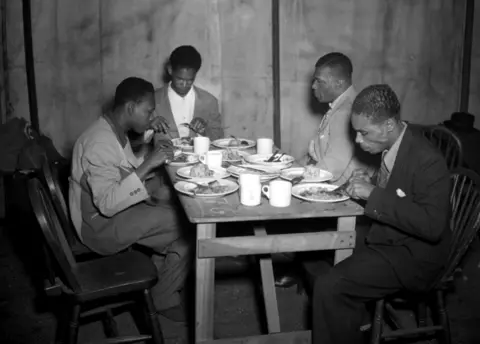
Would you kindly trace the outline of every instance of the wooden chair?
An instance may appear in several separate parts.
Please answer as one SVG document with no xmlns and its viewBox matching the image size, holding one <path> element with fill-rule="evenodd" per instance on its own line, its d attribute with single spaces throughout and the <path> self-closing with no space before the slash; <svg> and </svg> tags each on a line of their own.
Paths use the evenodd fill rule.
<svg viewBox="0 0 480 344">
<path fill-rule="evenodd" d="M 157 270 L 149 258 L 141 253 L 133 251 L 80 263 L 76 261 L 67 242 L 55 209 L 45 188 L 38 178 L 29 179 L 28 190 L 31 204 L 37 220 L 43 233 L 48 251 L 47 263 L 49 272 L 47 284 L 45 288 L 48 296 L 64 296 L 71 307 L 67 332 L 67 343 L 76 343 L 77 339 L 79 318 L 106 312 L 142 299 L 137 298 L 143 294 L 143 304 L 147 314 L 147 322 L 151 331 L 151 335 L 143 335 L 118 337 L 118 332 L 115 325 L 107 322 L 107 336 L 117 338 L 108 338 L 107 343 L 131 343 L 148 340 L 156 344 L 163 343 L 163 338 L 150 290 L 158 282 Z M 53 269 L 52 261 L 58 269 Z M 120 300 L 128 299 L 119 303 Z"/>
<path fill-rule="evenodd" d="M 444 126 L 440 125 L 436 125 L 434 126 L 424 127 L 422 131 L 425 137 L 436 147 L 441 151 L 445 159 L 450 170 L 452 170 L 463 165 L 463 154 L 462 145 L 460 140 L 455 133 L 450 130 Z"/>
<path fill-rule="evenodd" d="M 59 179 L 59 172 L 57 164 L 48 160 L 48 159 L 45 153 L 40 174 L 50 194 L 52 202 L 57 213 L 61 226 L 64 231 L 66 239 L 72 250 L 75 257 L 78 257 L 83 260 L 100 256 L 91 250 L 81 242 L 71 221 L 69 211 Z"/>
<path fill-rule="evenodd" d="M 430 293 L 423 295 L 413 295 L 412 300 L 398 299 L 383 299 L 376 302 L 374 319 L 372 325 L 371 344 L 378 344 L 384 339 L 393 339 L 423 335 L 441 335 L 442 343 L 451 344 L 449 323 L 444 301 L 444 293 L 451 288 L 454 273 L 480 227 L 480 177 L 472 171 L 462 168 L 452 171 L 452 179 L 453 185 L 450 198 L 452 210 L 450 225 L 453 234 L 452 243 L 446 268 Z M 411 300 L 417 307 L 417 318 L 418 328 L 412 329 L 404 329 L 400 328 L 387 333 L 383 331 L 384 313 L 386 309 L 392 323 L 398 325 L 400 323 L 391 304 L 397 302 L 404 303 Z M 431 307 L 432 314 L 436 315 L 436 324 L 427 326 L 427 302 L 433 299 L 437 307 Z"/>
</svg>

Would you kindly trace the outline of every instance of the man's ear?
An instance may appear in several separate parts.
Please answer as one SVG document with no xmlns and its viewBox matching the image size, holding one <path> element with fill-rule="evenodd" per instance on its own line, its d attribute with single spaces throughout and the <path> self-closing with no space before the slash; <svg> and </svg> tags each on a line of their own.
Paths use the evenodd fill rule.
<svg viewBox="0 0 480 344">
<path fill-rule="evenodd" d="M 135 103 L 132 101 L 127 102 L 124 106 L 125 106 L 125 110 L 126 110 L 129 116 L 130 116 L 134 113 L 135 109 Z"/>
<path fill-rule="evenodd" d="M 172 73 L 173 71 L 171 66 L 170 63 L 167 65 L 167 72 L 170 77 L 172 76 Z"/>
<path fill-rule="evenodd" d="M 387 121 L 387 128 L 388 132 L 392 132 L 394 129 L 394 120 L 391 118 L 390 117 Z"/>
</svg>

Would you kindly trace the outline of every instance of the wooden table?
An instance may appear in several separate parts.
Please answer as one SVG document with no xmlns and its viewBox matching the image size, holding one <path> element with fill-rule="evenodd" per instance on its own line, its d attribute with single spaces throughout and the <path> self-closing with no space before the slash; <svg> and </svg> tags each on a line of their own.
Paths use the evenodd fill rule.
<svg viewBox="0 0 480 344">
<path fill-rule="evenodd" d="M 356 216 L 363 214 L 363 207 L 352 201 L 333 203 L 310 203 L 292 197 L 291 206 L 284 208 L 276 208 L 269 205 L 267 200 L 262 198 L 262 204 L 255 207 L 241 206 L 239 192 L 219 198 L 194 198 L 178 193 L 179 198 L 189 220 L 197 226 L 196 277 L 196 317 L 195 339 L 196 343 L 203 342 L 239 342 L 243 343 L 285 342 L 310 343 L 310 331 L 280 333 L 280 324 L 271 257 L 260 258 L 260 268 L 269 335 L 257 336 L 240 339 L 227 339 L 213 340 L 214 322 L 214 279 L 215 257 L 250 255 L 335 249 L 335 263 L 339 262 L 350 255 L 355 243 L 355 228 Z M 288 219 L 323 218 L 326 217 L 338 217 L 337 231 L 326 231 L 272 235 L 267 234 L 262 222 L 275 220 Z M 216 224 L 224 222 L 248 222 L 253 224 L 253 236 L 228 237 L 216 238 Z M 178 178 L 176 174 L 177 168 L 168 165 L 167 170 L 172 181 Z"/>
</svg>

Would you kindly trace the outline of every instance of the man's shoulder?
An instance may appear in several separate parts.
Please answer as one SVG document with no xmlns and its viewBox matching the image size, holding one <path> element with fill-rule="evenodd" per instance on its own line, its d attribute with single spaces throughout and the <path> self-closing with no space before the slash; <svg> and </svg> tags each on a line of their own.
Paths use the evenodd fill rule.
<svg viewBox="0 0 480 344">
<path fill-rule="evenodd" d="M 157 101 L 163 97 L 163 96 L 167 94 L 168 89 L 168 85 L 165 85 L 156 89 L 154 94 Z"/>
<path fill-rule="evenodd" d="M 205 101 L 213 101 L 218 102 L 217 98 L 212 94 L 206 90 L 201 88 L 197 86 L 194 87 L 197 96 Z"/>
<path fill-rule="evenodd" d="M 74 151 L 80 146 L 82 146 L 84 150 L 96 145 L 100 144 L 100 145 L 110 144 L 115 143 L 116 137 L 111 128 L 109 124 L 103 118 L 99 118 L 86 129 L 79 137 L 76 142 L 74 147 Z"/>
<path fill-rule="evenodd" d="M 437 147 L 436 147 L 426 138 L 425 138 L 421 132 L 407 127 L 408 136 L 407 136 L 410 141 L 410 147 L 409 151 L 410 161 L 415 162 L 419 164 L 431 164 L 437 162 L 444 166 L 446 170 L 448 169 L 444 158 L 442 154 Z"/>
</svg>

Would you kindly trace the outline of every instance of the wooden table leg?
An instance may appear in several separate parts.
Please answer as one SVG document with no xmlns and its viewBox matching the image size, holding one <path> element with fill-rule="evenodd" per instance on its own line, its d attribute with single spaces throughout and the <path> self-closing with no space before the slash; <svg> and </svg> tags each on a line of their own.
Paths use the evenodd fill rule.
<svg viewBox="0 0 480 344">
<path fill-rule="evenodd" d="M 213 340 L 214 326 L 214 282 L 215 262 L 215 258 L 198 258 L 198 253 L 196 253 L 196 310 L 195 317 L 196 321 L 195 332 L 195 342 Z M 215 238 L 216 234 L 216 224 L 197 224 L 197 240 Z"/>
<path fill-rule="evenodd" d="M 356 219 L 355 215 L 354 217 L 340 217 L 338 218 L 337 229 L 339 231 L 355 231 Z M 335 253 L 334 264 L 337 264 L 351 255 L 353 251 L 352 249 L 344 249 L 340 250 L 336 250 Z"/>
<path fill-rule="evenodd" d="M 278 304 L 276 295 L 275 282 L 272 261 L 271 256 L 267 256 L 267 258 L 260 258 L 260 268 L 261 274 L 263 295 L 265 304 L 268 328 L 268 333 L 276 333 L 280 332 L 280 321 L 279 317 Z M 267 234 L 265 228 L 262 226 L 256 226 L 254 229 L 255 236 L 266 236 Z"/>
</svg>

